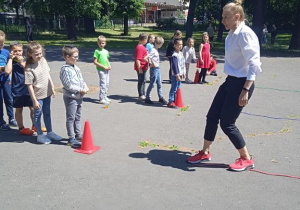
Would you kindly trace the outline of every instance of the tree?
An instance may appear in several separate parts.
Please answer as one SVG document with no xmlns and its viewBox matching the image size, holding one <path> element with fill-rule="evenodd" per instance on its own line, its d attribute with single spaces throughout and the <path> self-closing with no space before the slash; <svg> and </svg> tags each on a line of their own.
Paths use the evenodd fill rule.
<svg viewBox="0 0 300 210">
<path fill-rule="evenodd" d="M 31 13 L 38 17 L 44 17 L 51 18 L 55 15 L 65 16 L 67 25 L 67 35 L 68 39 L 76 39 L 77 20 L 80 16 L 86 18 L 87 22 L 86 26 L 92 26 L 86 28 L 90 32 L 94 32 L 93 19 L 100 18 L 100 11 L 102 7 L 101 2 L 98 0 L 39 0 L 28 0 L 26 6 Z"/>
<path fill-rule="evenodd" d="M 13 8 L 15 10 L 16 14 L 16 21 L 19 25 L 20 21 L 19 23 L 20 17 L 19 10 L 21 6 L 22 8 L 23 4 L 24 6 L 25 0 L 6 0 L 8 1 L 3 1 L 3 5 L 4 4 L 8 6 L 8 8 Z"/>
<path fill-rule="evenodd" d="M 113 17 L 122 18 L 123 20 L 124 26 L 124 30 L 123 35 L 128 35 L 128 22 L 129 18 L 136 18 L 140 17 L 141 13 L 143 12 L 144 4 L 144 0 L 114 0 L 111 2 L 111 6 L 113 11 Z"/>
<path fill-rule="evenodd" d="M 252 28 L 253 30 L 256 34 L 261 44 L 261 41 L 263 25 L 265 22 L 265 13 L 267 4 L 267 0 L 253 0 L 254 9 L 253 10 L 253 21 Z"/>
<path fill-rule="evenodd" d="M 190 0 L 190 2 L 189 6 L 187 19 L 186 26 L 186 39 L 190 38 L 191 37 L 192 37 L 193 32 L 193 28 L 194 16 L 196 5 L 198 0 Z"/>
<path fill-rule="evenodd" d="M 225 29 L 224 25 L 222 23 L 222 18 L 223 8 L 226 4 L 229 1 L 227 0 L 221 0 L 220 10 L 218 11 L 220 11 L 219 22 L 218 32 L 217 41 L 220 42 L 222 41 L 223 33 Z"/>
<path fill-rule="evenodd" d="M 290 50 L 300 50 L 300 0 L 298 0 L 298 7 L 296 16 L 295 25 L 289 47 Z"/>
</svg>

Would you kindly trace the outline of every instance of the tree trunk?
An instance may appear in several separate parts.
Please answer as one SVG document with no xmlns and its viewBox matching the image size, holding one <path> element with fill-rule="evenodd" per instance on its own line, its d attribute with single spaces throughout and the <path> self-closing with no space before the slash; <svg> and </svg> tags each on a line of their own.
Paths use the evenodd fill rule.
<svg viewBox="0 0 300 210">
<path fill-rule="evenodd" d="M 90 34 L 94 34 L 95 32 L 94 19 L 93 19 L 89 17 L 84 17 L 84 24 L 86 33 Z"/>
<path fill-rule="evenodd" d="M 129 18 L 127 14 L 125 15 L 124 16 L 124 31 L 123 35 L 126 36 L 128 35 L 128 20 Z"/>
<path fill-rule="evenodd" d="M 252 28 L 253 30 L 256 34 L 258 38 L 260 43 L 261 43 L 262 34 L 263 26 L 263 25 L 265 21 L 265 13 L 267 4 L 267 0 L 253 0 L 254 9 L 253 12 L 253 23 Z"/>
<path fill-rule="evenodd" d="M 289 49 L 292 50 L 300 50 L 300 0 L 298 0 L 298 8 L 296 16 L 295 27 L 293 31 L 292 37 L 290 42 Z"/>
<path fill-rule="evenodd" d="M 67 38 L 70 40 L 76 40 L 77 38 L 76 34 L 75 21 L 75 17 L 71 16 L 66 16 L 66 22 L 67 26 L 66 24 L 67 30 Z"/>
<path fill-rule="evenodd" d="M 17 25 L 20 25 L 20 20 L 19 9 L 19 5 L 15 5 L 16 15 L 16 21 Z"/>
<path fill-rule="evenodd" d="M 222 42 L 223 33 L 225 29 L 224 25 L 222 23 L 222 19 L 223 7 L 226 5 L 227 1 L 228 0 L 221 0 L 221 8 L 220 13 L 219 24 L 218 29 L 217 40 L 218 42 Z"/>
<path fill-rule="evenodd" d="M 185 39 L 187 40 L 188 38 L 192 37 L 193 33 L 193 24 L 194 16 L 196 5 L 198 0 L 190 0 L 190 4 L 189 6 L 187 19 L 186 26 L 186 35 Z"/>
</svg>

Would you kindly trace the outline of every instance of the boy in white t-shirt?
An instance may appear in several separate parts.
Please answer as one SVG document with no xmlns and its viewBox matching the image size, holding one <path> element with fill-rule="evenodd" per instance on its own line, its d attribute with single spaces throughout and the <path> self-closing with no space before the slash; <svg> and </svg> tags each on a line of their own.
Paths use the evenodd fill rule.
<svg viewBox="0 0 300 210">
<path fill-rule="evenodd" d="M 165 40 L 161 37 L 156 37 L 155 41 L 155 45 L 152 49 L 149 55 L 150 73 L 150 83 L 147 90 L 146 94 L 146 98 L 145 103 L 149 104 L 153 104 L 153 100 L 152 102 L 150 98 L 150 93 L 156 82 L 157 86 L 157 88 L 159 99 L 159 103 L 160 101 L 163 105 L 167 105 L 168 104 L 167 101 L 163 98 L 162 91 L 161 75 L 159 65 L 160 60 L 159 57 L 158 49 L 163 45 L 164 41 Z"/>
</svg>

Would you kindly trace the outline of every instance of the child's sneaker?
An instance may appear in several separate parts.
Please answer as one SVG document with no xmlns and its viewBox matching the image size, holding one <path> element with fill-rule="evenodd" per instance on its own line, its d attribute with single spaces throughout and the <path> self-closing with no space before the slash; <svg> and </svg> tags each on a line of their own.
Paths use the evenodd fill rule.
<svg viewBox="0 0 300 210">
<path fill-rule="evenodd" d="M 170 104 L 169 102 L 167 106 L 170 108 L 178 109 L 176 108 L 178 108 L 175 104 L 174 102 L 170 102 Z"/>
<path fill-rule="evenodd" d="M 4 123 L 1 125 L 0 124 L 0 129 L 4 131 L 6 131 L 10 130 L 10 126 L 8 124 Z"/>
<path fill-rule="evenodd" d="M 142 96 L 139 96 L 140 101 L 141 100 L 145 100 L 146 99 L 145 95 L 140 95 Z"/>
<path fill-rule="evenodd" d="M 45 127 L 41 127 L 42 132 L 47 132 L 47 129 Z M 34 132 L 36 132 L 36 130 L 35 126 L 34 127 L 33 125 L 31 130 Z"/>
<path fill-rule="evenodd" d="M 77 148 L 81 146 L 81 143 L 76 140 L 76 138 L 71 138 L 73 139 L 69 139 L 68 144 L 68 145 L 72 147 Z"/>
<path fill-rule="evenodd" d="M 83 138 L 83 135 L 81 134 L 76 134 L 75 137 L 77 141 L 81 142 Z"/>
<path fill-rule="evenodd" d="M 62 137 L 58 135 L 53 132 L 49 132 L 46 136 L 48 136 L 46 137 L 53 141 L 58 141 L 62 140 Z"/>
<path fill-rule="evenodd" d="M 50 144 L 51 142 L 52 141 L 48 138 L 46 138 L 48 137 L 43 134 L 40 135 L 38 135 L 37 138 L 37 142 L 43 144 Z"/>
<path fill-rule="evenodd" d="M 154 104 L 152 103 L 154 102 L 149 99 L 145 99 L 145 103 L 148 104 Z"/>
<path fill-rule="evenodd" d="M 187 78 L 185 79 L 185 83 L 189 84 L 193 84 L 194 82 Z"/>
<path fill-rule="evenodd" d="M 168 105 L 168 103 L 164 98 L 160 98 L 159 101 L 161 103 L 164 105 Z"/>
<path fill-rule="evenodd" d="M 21 128 L 23 129 L 19 130 L 19 132 L 21 135 L 32 136 L 34 132 L 34 131 L 29 128 Z"/>
<path fill-rule="evenodd" d="M 245 159 L 244 157 L 239 157 L 241 158 L 236 159 L 235 163 L 229 165 L 229 169 L 233 170 L 234 171 L 245 171 L 245 170 L 254 168 L 254 162 L 252 156 L 250 160 Z"/>
<path fill-rule="evenodd" d="M 9 125 L 15 127 L 19 126 L 17 125 L 17 121 L 14 119 L 10 119 L 9 121 Z"/>
<path fill-rule="evenodd" d="M 187 162 L 194 164 L 197 163 L 209 161 L 211 160 L 211 157 L 210 153 L 206 154 L 201 150 L 202 151 L 200 151 L 195 155 L 187 158 Z"/>
<path fill-rule="evenodd" d="M 104 104 L 111 103 L 105 99 L 103 99 L 99 101 L 100 104 Z"/>
</svg>

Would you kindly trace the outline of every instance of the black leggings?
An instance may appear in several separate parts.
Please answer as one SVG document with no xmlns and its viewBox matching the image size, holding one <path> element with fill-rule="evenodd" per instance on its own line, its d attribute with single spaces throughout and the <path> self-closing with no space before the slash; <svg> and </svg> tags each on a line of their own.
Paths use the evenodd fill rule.
<svg viewBox="0 0 300 210">
<path fill-rule="evenodd" d="M 197 82 L 202 82 L 200 81 L 204 82 L 206 77 L 207 69 L 206 68 L 202 68 L 199 75 L 199 81 Z"/>
<path fill-rule="evenodd" d="M 207 117 L 204 139 L 210 141 L 214 141 L 218 127 L 219 122 L 220 120 L 220 125 L 225 134 L 227 135 L 237 150 L 243 148 L 246 144 L 243 137 L 239 130 L 236 126 L 235 123 L 241 112 L 243 108 L 242 106 L 239 106 L 239 96 L 245 83 L 246 78 L 237 78 L 232 76 L 228 76 L 225 81 L 220 87 L 216 95 L 208 112 Z M 250 99 L 255 87 L 254 82 L 249 91 L 248 95 L 248 99 Z"/>
</svg>

